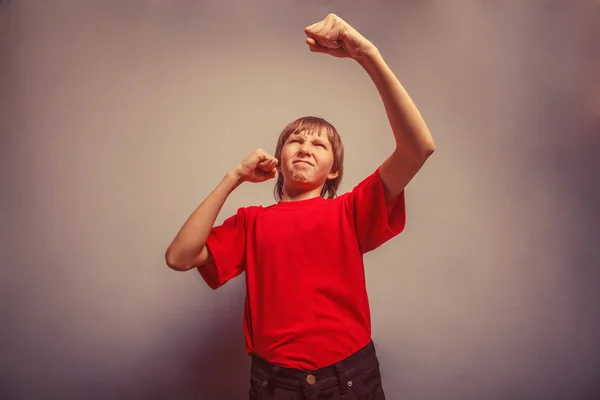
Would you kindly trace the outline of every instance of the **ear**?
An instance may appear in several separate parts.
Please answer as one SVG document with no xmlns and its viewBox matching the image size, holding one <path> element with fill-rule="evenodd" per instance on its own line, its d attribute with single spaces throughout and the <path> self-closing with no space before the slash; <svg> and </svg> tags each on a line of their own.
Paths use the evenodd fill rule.
<svg viewBox="0 0 600 400">
<path fill-rule="evenodd" d="M 339 172 L 335 171 L 337 172 L 330 172 L 327 177 L 327 180 L 331 180 L 335 179 L 339 176 Z"/>
</svg>

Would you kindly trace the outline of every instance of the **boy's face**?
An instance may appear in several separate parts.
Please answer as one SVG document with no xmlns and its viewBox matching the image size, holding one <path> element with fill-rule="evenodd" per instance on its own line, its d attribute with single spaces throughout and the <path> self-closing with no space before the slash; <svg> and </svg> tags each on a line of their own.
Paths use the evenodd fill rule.
<svg viewBox="0 0 600 400">
<path fill-rule="evenodd" d="M 319 132 L 312 132 L 302 131 L 295 134 L 291 134 L 282 147 L 281 156 L 280 172 L 283 174 L 284 181 L 284 185 L 288 190 L 297 191 L 313 190 L 322 187 L 327 180 L 336 178 L 339 174 L 331 172 L 334 161 L 334 157 L 331 144 L 328 137 L 325 127 Z"/>
</svg>

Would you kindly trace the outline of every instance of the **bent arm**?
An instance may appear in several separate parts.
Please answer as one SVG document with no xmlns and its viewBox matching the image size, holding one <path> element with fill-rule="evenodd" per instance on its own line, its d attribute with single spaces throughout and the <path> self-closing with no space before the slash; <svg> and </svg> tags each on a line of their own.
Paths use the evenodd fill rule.
<svg viewBox="0 0 600 400">
<path fill-rule="evenodd" d="M 219 213 L 226 200 L 230 194 L 241 182 L 239 172 L 233 171 L 227 174 L 220 183 L 195 210 L 186 221 L 168 248 L 165 255 L 166 262 L 169 267 L 178 271 L 186 271 L 208 263 L 212 261 L 212 257 L 206 243 L 209 235 Z"/>
<path fill-rule="evenodd" d="M 395 138 L 396 146 L 394 152 L 381 164 L 380 173 L 384 186 L 388 202 L 397 197 L 417 173 L 435 149 L 434 141 L 419 111 L 406 91 L 384 60 L 376 47 L 371 44 L 364 55 L 357 60 L 369 75 L 376 87 L 382 100 Z"/>
</svg>

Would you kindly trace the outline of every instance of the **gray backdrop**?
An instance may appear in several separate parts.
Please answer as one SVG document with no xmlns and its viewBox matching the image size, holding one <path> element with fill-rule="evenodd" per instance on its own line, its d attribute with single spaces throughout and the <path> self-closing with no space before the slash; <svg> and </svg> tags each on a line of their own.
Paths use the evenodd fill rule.
<svg viewBox="0 0 600 400">
<path fill-rule="evenodd" d="M 0 399 L 59 398 L 151 398 L 246 399 L 249 359 L 245 354 L 242 330 L 243 275 L 216 291 L 209 289 L 196 272 L 176 273 L 165 266 L 164 251 L 185 219 L 234 165 L 258 146 L 274 152 L 277 135 L 287 122 L 304 115 L 324 116 L 340 130 L 347 149 L 343 192 L 371 173 L 388 154 L 393 140 L 379 96 L 365 72 L 355 63 L 309 52 L 302 29 L 335 11 L 376 44 L 422 112 L 436 140 L 437 151 L 407 190 L 408 223 L 405 232 L 365 258 L 373 318 L 373 333 L 381 362 L 384 386 L 390 399 L 600 399 L 600 254 L 597 246 L 600 234 L 600 4 L 597 0 L 528 1 L 299 1 L 135 0 L 127 1 L 0 1 L 1 208 Z M 226 202 L 218 223 L 244 205 L 273 203 L 271 183 L 242 185 Z"/>
</svg>

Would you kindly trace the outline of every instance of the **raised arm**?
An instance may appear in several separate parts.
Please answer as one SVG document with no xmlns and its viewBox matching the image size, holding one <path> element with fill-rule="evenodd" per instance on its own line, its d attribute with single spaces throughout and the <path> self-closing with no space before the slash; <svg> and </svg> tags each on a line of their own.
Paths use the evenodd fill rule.
<svg viewBox="0 0 600 400">
<path fill-rule="evenodd" d="M 270 155 L 261 149 L 257 149 L 226 175 L 220 183 L 195 210 L 186 221 L 168 248 L 165 255 L 166 262 L 169 267 L 178 271 L 186 271 L 203 265 L 213 260 L 206 243 L 218 215 L 230 193 L 244 181 L 255 182 L 261 182 L 274 178 L 276 174 L 277 159 Z"/>
<path fill-rule="evenodd" d="M 351 58 L 357 61 L 369 75 L 376 87 L 381 97 L 394 135 L 396 146 L 391 155 L 381 163 L 380 173 L 386 192 L 386 198 L 389 202 L 400 193 L 418 172 L 427 159 L 435 150 L 434 141 L 420 113 L 404 88 L 385 62 L 377 48 L 346 22 L 335 14 L 329 14 L 325 19 L 304 29 L 307 36 L 306 41 L 312 51 L 327 54 L 341 58 Z"/>
</svg>

